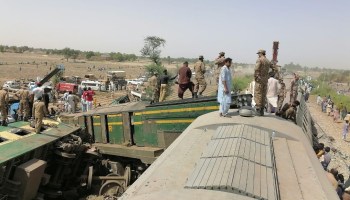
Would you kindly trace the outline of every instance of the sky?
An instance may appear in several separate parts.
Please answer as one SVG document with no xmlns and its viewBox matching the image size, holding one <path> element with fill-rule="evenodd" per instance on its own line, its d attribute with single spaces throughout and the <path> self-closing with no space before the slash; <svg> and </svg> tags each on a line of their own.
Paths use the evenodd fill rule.
<svg viewBox="0 0 350 200">
<path fill-rule="evenodd" d="M 0 0 L 0 44 L 6 45 L 27 46 L 41 48 L 55 48 L 59 49 L 68 47 L 85 51 L 116 52 L 140 54 L 140 50 L 143 46 L 145 36 L 158 36 L 166 39 L 166 44 L 162 51 L 162 57 L 187 57 L 192 58 L 202 55 L 207 59 L 214 60 L 222 50 L 226 53 L 226 57 L 231 57 L 235 62 L 254 63 L 257 57 L 256 53 L 258 49 L 266 49 L 268 58 L 272 59 L 272 41 L 279 41 L 280 45 L 278 61 L 281 65 L 292 62 L 301 64 L 302 66 L 350 69 L 349 59 L 350 47 L 350 0 L 292 0 L 288 1 L 276 0 L 141 0 L 12 0 Z"/>
</svg>

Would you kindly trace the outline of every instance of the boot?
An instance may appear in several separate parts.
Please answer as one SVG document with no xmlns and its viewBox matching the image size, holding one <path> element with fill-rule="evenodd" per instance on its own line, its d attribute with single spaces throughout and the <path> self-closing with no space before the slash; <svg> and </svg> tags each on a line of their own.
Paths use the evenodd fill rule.
<svg viewBox="0 0 350 200">
<path fill-rule="evenodd" d="M 260 116 L 264 116 L 264 108 L 261 108 L 260 111 Z"/>
<path fill-rule="evenodd" d="M 197 92 L 194 92 L 193 95 L 194 98 L 198 98 Z"/>
<path fill-rule="evenodd" d="M 256 108 L 256 112 L 255 115 L 258 116 L 263 116 L 263 115 L 262 112 L 263 114 L 263 109 L 259 108 Z"/>
</svg>

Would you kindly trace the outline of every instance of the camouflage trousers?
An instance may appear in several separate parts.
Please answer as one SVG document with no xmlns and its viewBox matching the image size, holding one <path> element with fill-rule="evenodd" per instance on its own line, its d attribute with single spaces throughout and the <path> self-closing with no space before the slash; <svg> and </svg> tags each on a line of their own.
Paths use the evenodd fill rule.
<svg viewBox="0 0 350 200">
<path fill-rule="evenodd" d="M 218 67 L 215 71 L 215 79 L 217 86 L 219 82 L 219 78 L 221 71 L 221 67 Z"/>
<path fill-rule="evenodd" d="M 165 100 L 166 90 L 167 84 L 161 84 L 160 91 L 160 93 L 159 102 L 163 102 Z"/>
<path fill-rule="evenodd" d="M 264 84 L 256 82 L 255 84 L 254 95 L 254 99 L 257 108 L 264 108 L 266 103 L 267 84 Z"/>
<path fill-rule="evenodd" d="M 158 102 L 159 100 L 159 98 L 160 92 L 158 88 L 154 88 L 153 90 L 152 99 L 153 102 Z"/>
<path fill-rule="evenodd" d="M 204 91 L 206 88 L 207 84 L 204 78 L 195 78 L 194 85 L 194 92 L 198 92 L 201 95 Z"/>
<path fill-rule="evenodd" d="M 284 96 L 280 96 L 279 94 L 277 102 L 277 110 L 280 111 L 283 105 L 284 100 Z"/>
<path fill-rule="evenodd" d="M 296 91 L 291 91 L 290 94 L 290 103 L 293 103 L 296 99 L 297 101 L 298 92 Z"/>
<path fill-rule="evenodd" d="M 8 110 L 7 112 L 7 107 L 4 105 L 0 105 L 0 109 L 2 118 L 2 121 L 7 120 Z"/>
<path fill-rule="evenodd" d="M 18 113 L 19 116 L 28 117 L 29 117 L 30 111 L 29 105 L 28 101 L 24 100 L 21 100 L 20 103 Z"/>
<path fill-rule="evenodd" d="M 36 133 L 40 133 L 40 132 L 42 125 L 43 121 L 43 117 L 36 117 L 35 120 L 35 129 Z"/>
</svg>

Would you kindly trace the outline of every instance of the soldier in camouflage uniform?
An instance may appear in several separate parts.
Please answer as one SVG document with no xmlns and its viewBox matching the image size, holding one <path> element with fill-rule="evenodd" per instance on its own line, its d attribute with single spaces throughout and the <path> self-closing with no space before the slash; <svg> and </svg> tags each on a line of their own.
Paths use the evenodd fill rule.
<svg viewBox="0 0 350 200">
<path fill-rule="evenodd" d="M 8 91 L 1 87 L 0 94 L 0 109 L 2 118 L 1 125 L 3 126 L 7 126 L 7 121 L 6 123 L 8 112 L 8 99 L 9 101 Z"/>
<path fill-rule="evenodd" d="M 286 96 L 286 90 L 285 86 L 286 87 L 284 82 L 283 81 L 282 79 L 280 82 L 280 84 L 281 86 L 278 92 L 277 110 L 278 111 L 280 111 L 282 107 L 284 100 Z"/>
<path fill-rule="evenodd" d="M 24 87 L 21 87 L 23 88 L 18 91 L 17 91 L 15 95 L 19 98 L 20 102 L 19 108 L 18 112 L 19 120 L 22 120 L 27 121 L 30 113 L 29 103 L 29 99 L 30 95 L 28 90 L 24 89 Z"/>
<path fill-rule="evenodd" d="M 158 102 L 159 98 L 159 94 L 160 90 L 159 92 L 158 81 L 158 72 L 154 72 L 153 76 L 150 78 L 149 78 L 148 82 L 150 87 L 152 91 L 151 102 L 152 103 Z"/>
<path fill-rule="evenodd" d="M 265 57 L 267 51 L 263 50 L 259 50 L 257 53 L 259 57 L 258 58 L 256 62 L 255 72 L 254 73 L 255 83 L 254 98 L 256 105 L 257 115 L 262 116 L 264 115 L 264 110 L 266 101 L 267 85 L 269 76 L 268 75 L 269 69 L 271 65 L 269 60 Z"/>
<path fill-rule="evenodd" d="M 294 78 L 291 82 L 290 98 L 290 102 L 291 104 L 295 101 L 297 100 L 298 92 L 298 82 L 299 78 L 298 75 L 294 74 Z"/>
<path fill-rule="evenodd" d="M 37 101 L 34 103 L 33 108 L 33 109 L 32 113 L 34 114 L 35 124 L 35 129 L 37 134 L 39 134 L 40 133 L 43 121 L 43 117 L 44 119 L 45 115 L 48 115 L 48 110 L 46 108 L 45 104 L 42 100 L 42 97 L 38 97 Z"/>
<path fill-rule="evenodd" d="M 220 52 L 219 55 L 219 57 L 215 59 L 215 63 L 217 66 L 216 70 L 215 71 L 215 77 L 216 83 L 218 86 L 220 71 L 221 73 L 221 68 L 224 66 L 225 62 L 224 63 L 225 59 L 225 54 L 224 52 Z"/>
<path fill-rule="evenodd" d="M 194 67 L 195 75 L 194 97 L 197 98 L 199 94 L 201 96 L 204 91 L 205 90 L 207 85 L 205 79 L 204 75 L 205 71 L 205 66 L 204 61 L 203 63 L 204 58 L 203 56 L 199 56 L 199 60 L 196 62 Z"/>
</svg>

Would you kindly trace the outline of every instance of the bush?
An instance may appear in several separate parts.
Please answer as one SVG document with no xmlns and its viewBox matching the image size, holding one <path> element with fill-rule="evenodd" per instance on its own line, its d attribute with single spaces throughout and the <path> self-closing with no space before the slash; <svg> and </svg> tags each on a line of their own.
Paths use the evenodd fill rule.
<svg viewBox="0 0 350 200">
<path fill-rule="evenodd" d="M 253 80 L 253 76 L 251 75 L 244 75 L 246 76 L 234 77 L 233 78 L 233 85 L 232 83 L 233 91 L 235 92 L 242 91 L 246 89 Z"/>
</svg>

